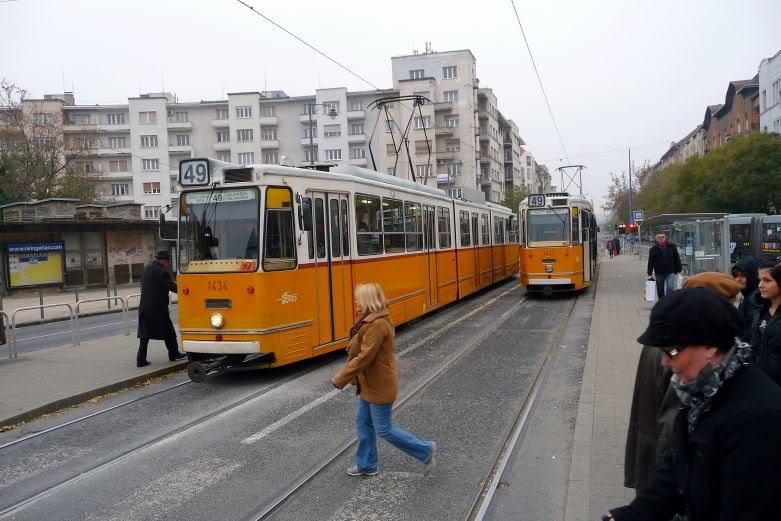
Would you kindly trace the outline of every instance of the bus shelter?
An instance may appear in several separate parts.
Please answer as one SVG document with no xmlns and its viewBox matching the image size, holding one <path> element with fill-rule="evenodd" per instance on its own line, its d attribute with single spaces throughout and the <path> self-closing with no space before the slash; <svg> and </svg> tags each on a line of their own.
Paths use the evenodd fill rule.
<svg viewBox="0 0 781 521">
<path fill-rule="evenodd" d="M 667 235 L 667 239 L 678 247 L 684 276 L 688 276 L 698 273 L 710 271 L 715 271 L 728 273 L 731 266 L 730 235 L 728 218 L 724 214 L 712 213 L 693 213 L 691 214 L 663 214 L 652 217 L 643 222 L 644 233 L 655 234 L 663 232 Z"/>
</svg>

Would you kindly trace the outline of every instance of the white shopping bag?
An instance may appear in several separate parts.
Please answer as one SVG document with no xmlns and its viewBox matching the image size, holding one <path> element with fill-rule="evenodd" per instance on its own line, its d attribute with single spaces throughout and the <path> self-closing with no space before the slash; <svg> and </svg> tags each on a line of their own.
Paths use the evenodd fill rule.
<svg viewBox="0 0 781 521">
<path fill-rule="evenodd" d="M 646 282 L 645 301 L 649 302 L 653 302 L 657 300 L 657 292 L 656 283 L 653 278 L 649 278 Z"/>
<path fill-rule="evenodd" d="M 684 280 L 683 275 L 679 273 L 675 277 L 675 289 L 682 289 Z"/>
</svg>

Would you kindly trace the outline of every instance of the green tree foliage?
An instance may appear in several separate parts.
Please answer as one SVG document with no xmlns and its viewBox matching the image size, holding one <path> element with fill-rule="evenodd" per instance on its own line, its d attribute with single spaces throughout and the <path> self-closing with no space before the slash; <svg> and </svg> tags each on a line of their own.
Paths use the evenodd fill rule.
<svg viewBox="0 0 781 521">
<path fill-rule="evenodd" d="M 505 192 L 505 197 L 501 204 L 510 209 L 517 214 L 520 203 L 527 198 L 530 192 L 528 188 L 524 187 L 513 187 L 512 189 Z"/>
</svg>

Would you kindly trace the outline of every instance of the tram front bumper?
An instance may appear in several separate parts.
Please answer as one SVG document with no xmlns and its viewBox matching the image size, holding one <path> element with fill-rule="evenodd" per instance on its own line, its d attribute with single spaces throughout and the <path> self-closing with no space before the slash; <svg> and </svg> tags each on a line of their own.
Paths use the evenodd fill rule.
<svg viewBox="0 0 781 521">
<path fill-rule="evenodd" d="M 260 353 L 260 343 L 256 341 L 209 341 L 183 340 L 183 346 L 185 353 L 197 353 L 221 355 L 236 354 L 255 354 Z"/>
</svg>

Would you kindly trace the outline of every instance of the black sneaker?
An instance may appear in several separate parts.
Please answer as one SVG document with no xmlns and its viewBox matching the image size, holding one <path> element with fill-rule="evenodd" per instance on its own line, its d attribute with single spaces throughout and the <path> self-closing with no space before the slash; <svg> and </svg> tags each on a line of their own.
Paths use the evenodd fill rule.
<svg viewBox="0 0 781 521">
<path fill-rule="evenodd" d="M 137 362 L 137 367 L 139 367 L 139 368 L 147 366 L 151 364 L 152 363 L 148 361 L 144 361 L 142 362 Z"/>
<path fill-rule="evenodd" d="M 169 361 L 175 361 L 187 358 L 187 355 L 183 353 L 178 353 L 172 357 L 169 357 Z"/>
</svg>

